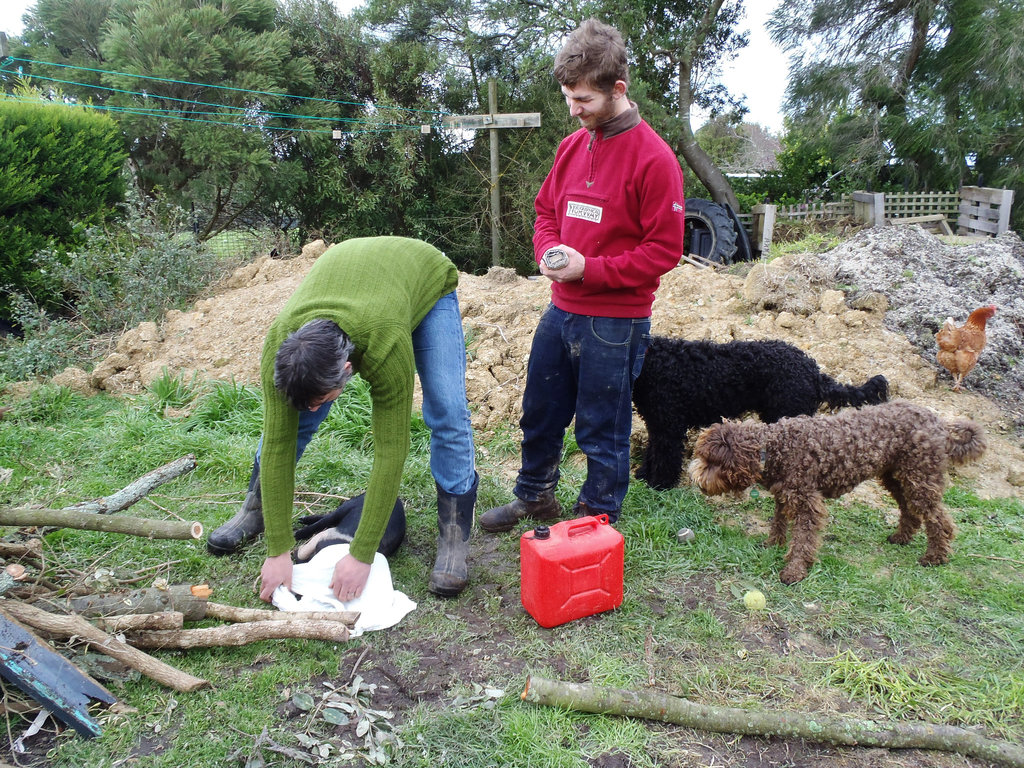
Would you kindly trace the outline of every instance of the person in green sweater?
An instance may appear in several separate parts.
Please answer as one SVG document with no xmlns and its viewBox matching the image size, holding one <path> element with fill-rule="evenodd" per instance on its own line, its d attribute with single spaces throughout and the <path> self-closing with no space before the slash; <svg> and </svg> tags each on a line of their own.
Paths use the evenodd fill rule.
<svg viewBox="0 0 1024 768">
<path fill-rule="evenodd" d="M 352 374 L 357 372 L 370 385 L 374 457 L 360 522 L 351 542 L 349 554 L 338 562 L 331 586 L 338 599 L 346 602 L 360 595 L 398 495 L 402 471 L 409 450 L 414 373 L 418 373 L 423 394 L 422 415 L 431 432 L 430 465 L 438 493 L 438 554 L 430 578 L 430 590 L 445 597 L 459 594 L 468 584 L 467 554 L 478 483 L 472 432 L 465 388 L 465 345 L 456 291 L 459 273 L 444 253 L 422 241 L 398 237 L 371 237 L 348 240 L 331 247 L 319 258 L 268 329 L 261 360 L 261 379 L 264 401 L 264 425 L 246 498 L 239 513 L 208 536 L 208 551 L 219 555 L 233 553 L 264 532 L 268 555 L 262 567 L 261 598 L 269 602 L 278 585 L 290 586 L 294 537 L 291 526 L 296 462 Z"/>
</svg>

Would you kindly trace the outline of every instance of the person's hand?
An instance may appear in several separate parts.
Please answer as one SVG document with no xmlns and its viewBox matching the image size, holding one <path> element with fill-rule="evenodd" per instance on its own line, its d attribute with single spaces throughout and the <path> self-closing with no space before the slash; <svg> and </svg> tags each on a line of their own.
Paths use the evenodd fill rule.
<svg viewBox="0 0 1024 768">
<path fill-rule="evenodd" d="M 339 560 L 334 569 L 334 574 L 330 587 L 338 600 L 342 602 L 348 602 L 360 596 L 365 586 L 372 566 L 359 560 L 349 554 Z"/>
<path fill-rule="evenodd" d="M 270 602 L 273 593 L 279 585 L 284 584 L 287 588 L 291 589 L 292 571 L 293 566 L 290 552 L 285 552 L 277 556 L 267 558 L 261 568 L 261 576 L 262 580 L 260 598 L 266 602 Z"/>
<path fill-rule="evenodd" d="M 569 263 L 563 268 L 556 270 L 549 269 L 541 260 L 539 267 L 541 274 L 556 282 L 564 283 L 580 281 L 583 277 L 585 262 L 584 256 L 578 250 L 563 244 L 556 246 L 569 256 Z"/>
</svg>

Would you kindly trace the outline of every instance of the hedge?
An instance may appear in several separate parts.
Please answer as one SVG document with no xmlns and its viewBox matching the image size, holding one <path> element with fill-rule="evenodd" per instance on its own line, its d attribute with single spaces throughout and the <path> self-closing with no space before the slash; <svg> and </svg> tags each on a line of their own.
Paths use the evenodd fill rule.
<svg viewBox="0 0 1024 768">
<path fill-rule="evenodd" d="M 36 264 L 35 254 L 46 247 L 65 253 L 77 246 L 86 227 L 105 219 L 125 194 L 121 171 L 127 156 L 122 135 L 111 117 L 70 105 L 0 101 L 0 272 L 0 316 L 8 314 L 10 292 L 29 292 L 38 304 L 52 306 L 59 300 L 61 285 Z"/>
</svg>

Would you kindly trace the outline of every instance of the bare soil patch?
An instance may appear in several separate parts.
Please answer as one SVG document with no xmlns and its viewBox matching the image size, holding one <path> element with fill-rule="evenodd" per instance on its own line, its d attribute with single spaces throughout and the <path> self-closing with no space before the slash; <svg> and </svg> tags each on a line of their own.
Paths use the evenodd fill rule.
<svg viewBox="0 0 1024 768">
<path fill-rule="evenodd" d="M 776 338 L 796 345 L 816 359 L 824 371 L 841 381 L 859 383 L 880 372 L 888 378 L 892 395 L 923 404 L 945 417 L 966 416 L 981 422 L 988 434 L 991 447 L 983 460 L 957 471 L 982 498 L 1024 497 L 1024 300 L 1019 289 L 1024 279 L 1024 243 L 1013 233 L 978 242 L 936 237 L 913 225 L 860 231 L 827 253 L 786 256 L 767 263 L 744 264 L 727 270 L 699 269 L 684 263 L 664 277 L 653 309 L 653 333 L 718 341 Z M 183 375 L 256 384 L 263 337 L 268 325 L 326 245 L 318 240 L 293 257 L 280 260 L 265 256 L 235 271 L 188 312 L 169 311 L 161 323 L 144 323 L 122 335 L 113 353 L 90 373 L 69 368 L 54 380 L 84 391 L 138 392 L 166 370 Z M 469 353 L 467 388 L 475 429 L 482 435 L 517 424 L 532 333 L 550 295 L 547 280 L 517 276 L 511 269 L 493 268 L 483 275 L 460 274 L 459 294 Z M 947 315 L 961 323 L 973 308 L 995 302 L 1000 309 L 989 325 L 988 344 L 962 393 L 952 392 L 950 375 L 936 363 L 934 334 Z M 891 502 L 870 482 L 856 492 L 886 507 Z M 635 441 L 644 441 L 642 423 L 637 419 Z M 511 484 L 517 466 L 502 467 Z"/>
</svg>

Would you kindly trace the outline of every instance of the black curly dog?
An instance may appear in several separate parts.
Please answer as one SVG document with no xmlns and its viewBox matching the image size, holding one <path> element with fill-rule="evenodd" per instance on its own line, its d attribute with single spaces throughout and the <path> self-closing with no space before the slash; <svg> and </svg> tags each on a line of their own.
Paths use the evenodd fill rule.
<svg viewBox="0 0 1024 768">
<path fill-rule="evenodd" d="M 648 431 L 648 445 L 636 477 L 655 489 L 664 490 L 676 485 L 681 475 L 683 450 L 688 429 L 704 427 L 754 411 L 764 423 L 773 423 L 784 417 L 815 414 L 824 403 L 831 411 L 840 407 L 882 403 L 888 399 L 888 382 L 882 374 L 875 376 L 859 387 L 840 384 L 820 370 L 815 360 L 796 347 L 778 340 L 719 343 L 653 336 L 650 341 L 641 373 L 633 387 L 633 402 Z"/>
</svg>

